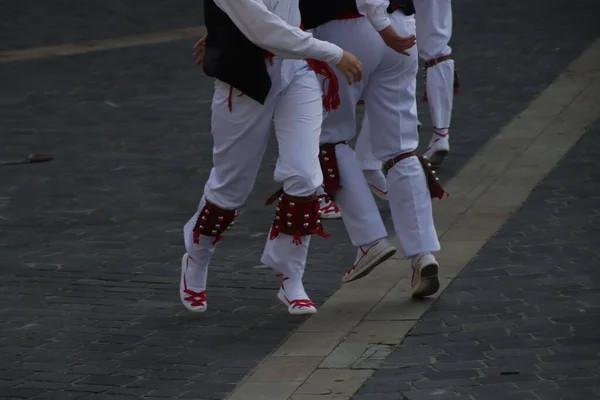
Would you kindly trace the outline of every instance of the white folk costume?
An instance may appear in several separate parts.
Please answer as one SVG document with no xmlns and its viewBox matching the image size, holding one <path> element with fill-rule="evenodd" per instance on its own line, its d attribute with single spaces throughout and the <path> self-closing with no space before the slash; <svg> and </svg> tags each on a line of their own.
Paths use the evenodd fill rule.
<svg viewBox="0 0 600 400">
<path fill-rule="evenodd" d="M 424 100 L 428 102 L 433 128 L 432 136 L 428 146 L 423 154 L 433 166 L 440 166 L 449 151 L 449 134 L 454 96 L 459 90 L 459 79 L 456 73 L 452 56 L 452 50 L 449 44 L 452 34 L 452 15 L 451 0 L 414 0 L 419 57 L 424 60 L 425 76 L 425 93 Z M 381 165 L 370 152 L 369 143 L 368 119 L 364 122 L 355 147 L 356 152 L 366 176 L 370 183 L 376 186 L 381 180 Z M 380 189 L 385 191 L 385 181 Z"/>
<path fill-rule="evenodd" d="M 454 94 L 458 92 L 459 86 L 459 80 L 455 70 L 454 61 L 452 57 L 452 50 L 449 44 L 452 33 L 452 15 L 451 0 L 415 0 L 419 56 L 424 60 L 426 75 L 425 98 L 428 102 L 433 128 L 433 133 L 428 147 L 424 154 L 434 166 L 440 165 L 449 151 L 449 131 L 451 120 Z"/>
<path fill-rule="evenodd" d="M 203 67 L 206 74 L 217 79 L 212 102 L 213 167 L 197 211 L 184 227 L 184 237 L 187 254 L 183 256 L 180 294 L 182 302 L 189 311 L 201 312 L 207 309 L 206 283 L 208 267 L 217 243 L 233 223 L 239 207 L 245 203 L 254 185 L 262 158 L 266 150 L 271 122 L 274 126 L 279 149 L 279 156 L 273 178 L 282 185 L 282 190 L 269 200 L 279 202 L 261 261 L 279 272 L 284 277 L 278 296 L 292 314 L 313 313 L 317 310 L 304 291 L 302 281 L 311 234 L 325 235 L 319 219 L 316 189 L 322 185 L 322 176 L 318 156 L 323 108 L 336 107 L 337 79 L 327 64 L 336 65 L 344 53 L 338 46 L 315 39 L 312 35 L 300 29 L 300 14 L 297 0 L 205 0 L 204 7 L 207 35 Z M 315 73 L 329 73 L 329 93 L 324 98 L 322 86 Z"/>
<path fill-rule="evenodd" d="M 375 132 L 370 139 L 373 156 L 384 162 L 387 170 L 388 194 L 395 229 L 398 235 L 403 255 L 412 259 L 413 275 L 413 297 L 422 297 L 435 293 L 439 287 L 437 262 L 431 253 L 440 249 L 432 214 L 431 196 L 442 197 L 444 193 L 426 163 L 415 154 L 418 143 L 417 118 L 415 103 L 416 76 L 418 65 L 416 48 L 409 49 L 410 56 L 401 55 L 385 45 L 378 32 L 391 24 L 400 36 L 415 35 L 414 9 L 411 1 L 395 0 L 389 2 L 381 0 L 336 0 L 346 5 L 331 17 L 314 28 L 313 33 L 317 38 L 336 44 L 356 55 L 363 65 L 363 80 L 351 86 L 341 82 L 339 90 L 341 101 L 339 109 L 325 114 L 322 128 L 320 157 L 324 178 L 324 186 L 340 208 L 343 220 L 352 242 L 358 249 L 356 262 L 343 278 L 345 282 L 360 278 L 396 251 L 387 240 L 387 233 L 378 209 L 354 152 L 347 144 L 356 134 L 355 104 L 362 98 L 371 120 L 371 130 Z M 308 0 L 300 3 L 305 27 L 309 27 L 310 4 Z M 313 13 L 320 13 L 317 5 Z"/>
</svg>

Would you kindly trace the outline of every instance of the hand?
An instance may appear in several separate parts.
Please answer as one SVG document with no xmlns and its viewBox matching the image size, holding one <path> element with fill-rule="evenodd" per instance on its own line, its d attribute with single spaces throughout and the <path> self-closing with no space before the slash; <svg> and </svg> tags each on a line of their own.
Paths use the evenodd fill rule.
<svg viewBox="0 0 600 400">
<path fill-rule="evenodd" d="M 362 80 L 363 71 L 363 67 L 359 60 L 352 54 L 344 50 L 342 58 L 336 66 L 336 68 L 342 72 L 346 78 L 349 85 L 358 81 Z"/>
<path fill-rule="evenodd" d="M 404 55 L 409 56 L 409 52 L 405 51 L 412 47 L 416 44 L 416 39 L 415 35 L 405 36 L 400 36 L 391 25 L 386 28 L 378 32 L 387 46 L 399 53 Z"/>
<path fill-rule="evenodd" d="M 193 54 L 195 58 L 195 63 L 198 65 L 202 65 L 204 58 L 206 36 L 205 34 L 194 46 L 194 50 Z"/>
</svg>

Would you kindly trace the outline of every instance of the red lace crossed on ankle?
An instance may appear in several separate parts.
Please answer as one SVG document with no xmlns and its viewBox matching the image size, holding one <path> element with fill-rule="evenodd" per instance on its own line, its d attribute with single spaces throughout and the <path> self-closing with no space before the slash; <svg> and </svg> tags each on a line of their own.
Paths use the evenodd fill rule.
<svg viewBox="0 0 600 400">
<path fill-rule="evenodd" d="M 188 289 L 187 284 L 187 280 L 185 274 L 183 275 L 184 293 L 189 296 L 184 298 L 185 301 L 190 302 L 192 307 L 201 307 L 206 305 L 206 290 L 198 292 Z M 194 260 L 189 255 L 188 258 Z"/>
<path fill-rule="evenodd" d="M 192 307 L 200 307 L 205 305 L 206 303 L 206 290 L 200 292 L 196 292 L 186 288 L 183 292 L 189 295 L 189 296 L 184 298 L 184 300 L 190 302 Z"/>
<path fill-rule="evenodd" d="M 446 133 L 441 133 L 436 130 L 437 128 L 434 127 L 433 130 L 433 134 L 440 137 L 438 137 L 432 142 L 435 143 L 436 143 L 441 140 L 441 138 L 447 137 L 449 134 L 449 132 L 447 130 Z M 432 148 L 431 144 L 426 150 L 426 152 L 430 150 Z M 446 129 L 448 128 L 443 128 Z"/>
<path fill-rule="evenodd" d="M 355 270 L 357 265 L 370 250 L 380 242 L 378 241 L 368 247 L 366 251 L 362 249 L 362 246 L 359 247 L 359 249 L 362 253 L 361 257 L 359 259 L 346 273 L 346 275 L 350 274 L 351 272 Z"/>
<path fill-rule="evenodd" d="M 447 137 L 449 133 L 448 130 L 448 128 L 435 128 L 434 126 L 433 131 L 433 133 L 438 136 L 443 137 Z M 446 131 L 445 133 L 440 132 L 439 130 L 443 130 L 442 129 Z M 437 140 L 439 140 L 438 138 Z"/>
<path fill-rule="evenodd" d="M 316 309 L 316 305 L 309 299 L 297 299 L 299 300 L 294 300 L 290 301 L 288 300 L 293 309 L 298 308 L 306 308 L 315 307 Z"/>
<path fill-rule="evenodd" d="M 312 307 L 316 308 L 316 305 L 309 299 L 305 299 L 289 300 L 285 294 L 285 298 L 292 307 L 293 309 L 298 308 L 307 308 Z M 276 274 L 277 277 L 283 277 L 281 288 L 282 288 L 285 293 L 285 287 L 283 286 L 283 282 L 284 282 L 290 278 L 286 277 L 282 274 Z"/>
</svg>

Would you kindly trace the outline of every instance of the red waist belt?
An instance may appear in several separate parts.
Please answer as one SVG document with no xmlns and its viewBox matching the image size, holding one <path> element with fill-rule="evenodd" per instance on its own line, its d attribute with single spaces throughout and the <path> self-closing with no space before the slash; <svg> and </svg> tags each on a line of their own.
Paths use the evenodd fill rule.
<svg viewBox="0 0 600 400">
<path fill-rule="evenodd" d="M 326 111 L 336 110 L 339 106 L 341 102 L 339 95 L 339 83 L 334 71 L 331 68 L 326 62 L 320 61 L 313 59 L 307 59 L 305 60 L 315 73 L 324 77 L 323 86 L 323 105 Z M 266 50 L 265 51 L 265 57 L 272 66 L 274 54 Z M 327 88 L 325 89 L 326 84 L 327 84 Z"/>
</svg>

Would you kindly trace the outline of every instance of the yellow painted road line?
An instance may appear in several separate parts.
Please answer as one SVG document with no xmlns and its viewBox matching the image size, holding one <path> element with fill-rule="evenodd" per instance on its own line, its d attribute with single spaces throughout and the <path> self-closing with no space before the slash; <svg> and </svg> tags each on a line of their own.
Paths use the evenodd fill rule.
<svg viewBox="0 0 600 400">
<path fill-rule="evenodd" d="M 107 39 L 86 41 L 77 43 L 68 43 L 59 45 L 33 48 L 0 52 L 0 63 L 6 63 L 42 59 L 116 49 L 169 42 L 187 39 L 192 39 L 199 38 L 205 34 L 206 30 L 204 26 L 193 27 L 143 34 L 111 38 Z"/>
</svg>

